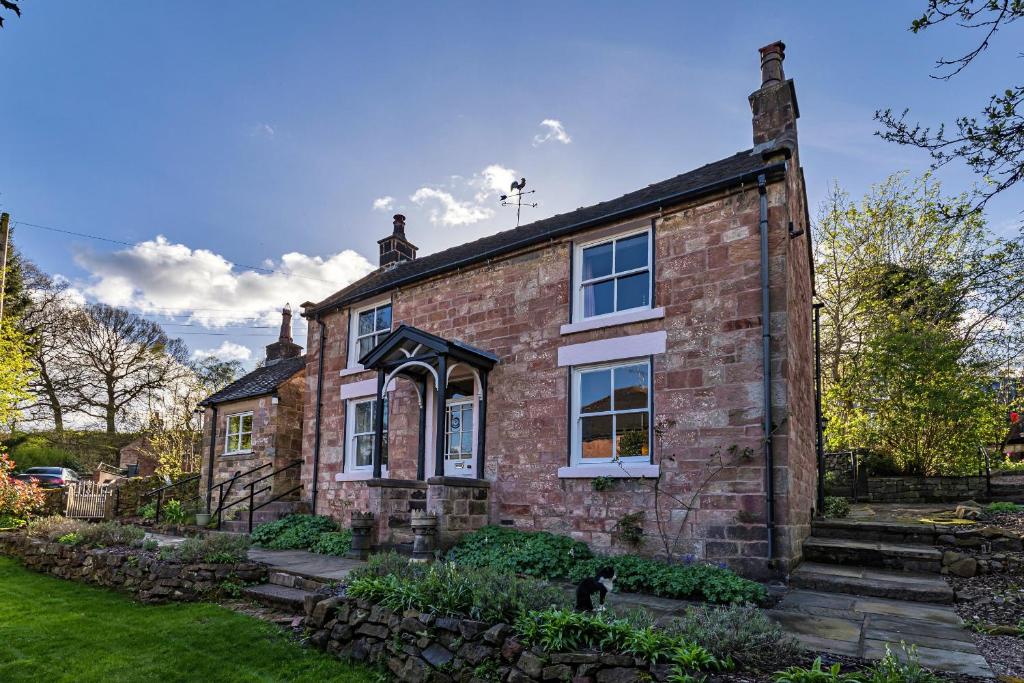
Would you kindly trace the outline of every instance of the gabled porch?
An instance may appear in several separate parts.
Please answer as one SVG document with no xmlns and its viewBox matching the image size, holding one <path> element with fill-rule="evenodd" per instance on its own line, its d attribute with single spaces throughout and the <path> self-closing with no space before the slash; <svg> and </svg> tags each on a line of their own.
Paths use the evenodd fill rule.
<svg viewBox="0 0 1024 683">
<path fill-rule="evenodd" d="M 457 340 L 449 340 L 407 325 L 400 325 L 359 360 L 363 367 L 377 372 L 375 404 L 385 409 L 373 411 L 371 477 L 365 481 L 367 510 L 353 510 L 354 526 L 371 524 L 367 541 L 374 547 L 407 547 L 413 540 L 413 516 L 433 515 L 437 521 L 437 541 L 443 548 L 455 542 L 459 535 L 487 524 L 489 483 L 484 477 L 486 456 L 488 377 L 498 360 L 495 355 Z M 389 414 L 388 398 L 401 384 L 412 387 L 415 400 L 415 419 L 399 419 Z M 397 478 L 391 473 L 402 472 L 408 477 L 415 470 L 415 478 Z"/>
</svg>

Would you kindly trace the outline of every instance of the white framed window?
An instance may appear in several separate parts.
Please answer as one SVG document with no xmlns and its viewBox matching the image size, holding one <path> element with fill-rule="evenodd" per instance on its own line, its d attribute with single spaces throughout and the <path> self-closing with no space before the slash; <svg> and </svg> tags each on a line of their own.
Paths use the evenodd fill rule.
<svg viewBox="0 0 1024 683">
<path fill-rule="evenodd" d="M 226 419 L 225 448 L 224 454 L 248 453 L 252 448 L 252 428 L 253 412 L 246 412 L 228 415 Z"/>
<path fill-rule="evenodd" d="M 389 300 L 359 309 L 354 309 L 351 314 L 350 333 L 349 367 L 360 367 L 359 360 L 366 353 L 372 349 L 390 333 L 392 326 L 392 305 Z"/>
<path fill-rule="evenodd" d="M 445 456 L 451 460 L 460 460 L 471 459 L 474 453 L 473 440 L 474 430 L 473 423 L 474 399 L 451 400 L 447 401 Z"/>
<path fill-rule="evenodd" d="M 651 431 L 651 372 L 649 360 L 642 360 L 573 368 L 572 414 L 573 424 L 572 465 L 578 465 L 620 462 L 648 462 L 650 457 Z"/>
<path fill-rule="evenodd" d="M 364 470 L 372 470 L 373 463 L 372 459 L 375 428 L 375 418 L 376 398 L 349 399 L 346 424 L 348 435 L 346 442 L 346 464 L 345 471 L 350 472 Z M 383 421 L 383 432 L 381 461 L 383 470 L 387 470 L 388 452 L 388 401 L 385 397 L 383 404 L 384 408 Z"/>
<path fill-rule="evenodd" d="M 652 256 L 651 229 L 640 230 L 575 245 L 574 258 L 574 320 L 579 321 L 614 315 L 619 313 L 651 308 L 653 284 L 651 270 Z"/>
</svg>

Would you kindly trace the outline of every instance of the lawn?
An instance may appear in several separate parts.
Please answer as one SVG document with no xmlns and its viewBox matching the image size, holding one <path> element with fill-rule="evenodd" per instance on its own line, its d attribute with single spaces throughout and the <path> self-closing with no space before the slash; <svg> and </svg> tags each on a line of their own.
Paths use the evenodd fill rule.
<svg viewBox="0 0 1024 683">
<path fill-rule="evenodd" d="M 370 683 L 380 679 L 373 671 L 347 664 L 292 642 L 278 627 L 212 604 L 140 605 L 123 594 L 30 572 L 11 559 L 0 557 L 0 681 L 336 681 L 340 683 Z"/>
</svg>

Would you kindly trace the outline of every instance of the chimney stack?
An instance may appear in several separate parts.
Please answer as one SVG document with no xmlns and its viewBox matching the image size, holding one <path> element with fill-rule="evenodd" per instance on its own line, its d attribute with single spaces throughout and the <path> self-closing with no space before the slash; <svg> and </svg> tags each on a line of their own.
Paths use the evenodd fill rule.
<svg viewBox="0 0 1024 683">
<path fill-rule="evenodd" d="M 401 262 L 415 260 L 417 249 L 405 236 L 405 216 L 401 214 L 394 214 L 393 219 L 393 233 L 389 236 L 378 241 L 380 248 L 379 264 L 381 268 L 393 267 Z"/>
<path fill-rule="evenodd" d="M 292 325 L 291 320 L 292 316 L 290 304 L 286 304 L 282 311 L 282 321 L 278 341 L 266 346 L 266 365 L 269 366 L 275 364 L 281 360 L 293 358 L 300 356 L 302 352 L 302 347 L 293 342 L 291 329 Z"/>
<path fill-rule="evenodd" d="M 774 152 L 783 151 L 789 155 L 796 151 L 796 123 L 799 113 L 793 81 L 785 78 L 783 66 L 785 55 L 785 44 L 780 40 L 760 48 L 761 87 L 749 96 L 753 119 L 753 141 L 756 152 L 770 155 Z"/>
</svg>

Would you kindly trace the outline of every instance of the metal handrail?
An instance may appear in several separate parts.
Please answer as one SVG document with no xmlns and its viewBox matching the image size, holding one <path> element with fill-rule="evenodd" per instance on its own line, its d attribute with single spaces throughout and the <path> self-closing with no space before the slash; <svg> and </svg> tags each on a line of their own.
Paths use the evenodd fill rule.
<svg viewBox="0 0 1024 683">
<path fill-rule="evenodd" d="M 239 479 L 265 468 L 271 466 L 271 463 L 265 463 L 244 472 L 240 471 L 236 471 L 234 475 L 228 479 L 216 484 L 218 491 L 218 505 L 217 510 L 212 513 L 217 519 L 217 530 L 221 528 L 223 510 L 231 506 L 225 506 L 224 502 L 230 494 L 235 482 Z M 228 487 L 227 491 L 223 490 L 226 484 Z"/>
<path fill-rule="evenodd" d="M 300 484 L 276 496 L 265 501 L 259 505 L 255 506 L 252 505 L 253 493 L 250 494 L 250 504 L 248 518 L 248 533 L 252 533 L 253 521 L 253 513 L 257 510 L 286 496 L 294 492 L 302 489 L 303 486 L 300 482 Z M 260 493 L 268 489 L 264 488 Z"/>
<path fill-rule="evenodd" d="M 217 530 L 221 528 L 223 511 L 248 500 L 248 517 L 247 532 L 251 533 L 253 525 L 253 515 L 255 511 L 268 505 L 302 488 L 301 484 L 258 504 L 255 503 L 255 497 L 265 492 L 272 490 L 272 485 L 263 487 L 256 491 L 256 486 L 262 482 L 275 476 L 280 473 L 293 468 L 301 466 L 302 460 L 297 460 L 281 468 L 274 470 L 267 474 L 244 485 L 249 491 L 247 495 L 218 508 L 217 521 Z"/>
<path fill-rule="evenodd" d="M 162 500 L 164 491 L 181 486 L 187 483 L 200 479 L 201 475 L 197 474 L 157 488 L 150 491 L 144 494 L 144 498 L 149 499 L 153 494 L 157 494 L 154 523 L 159 523 L 162 506 Z M 186 500 L 185 502 L 199 498 L 198 496 Z"/>
</svg>

